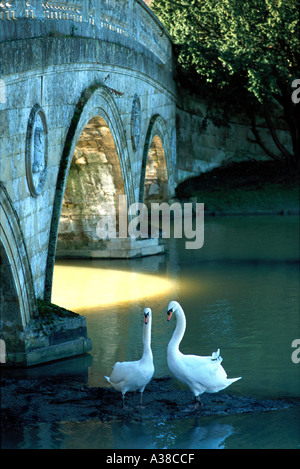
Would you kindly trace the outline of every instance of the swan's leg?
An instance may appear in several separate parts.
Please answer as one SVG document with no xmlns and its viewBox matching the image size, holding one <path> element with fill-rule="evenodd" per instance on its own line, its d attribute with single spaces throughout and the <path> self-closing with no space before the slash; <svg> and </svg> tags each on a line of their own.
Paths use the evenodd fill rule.
<svg viewBox="0 0 300 469">
<path fill-rule="evenodd" d="M 125 404 L 125 393 L 122 393 L 122 407 L 125 411 L 127 408 Z"/>
<path fill-rule="evenodd" d="M 143 409 L 146 407 L 142 405 L 143 395 L 143 391 L 140 391 L 140 402 L 138 406 L 137 407 L 141 409 Z"/>
</svg>

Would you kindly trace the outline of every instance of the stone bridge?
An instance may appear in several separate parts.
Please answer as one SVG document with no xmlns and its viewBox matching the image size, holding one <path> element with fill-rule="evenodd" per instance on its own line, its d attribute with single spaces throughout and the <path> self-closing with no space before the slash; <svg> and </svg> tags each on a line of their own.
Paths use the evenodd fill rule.
<svg viewBox="0 0 300 469">
<path fill-rule="evenodd" d="M 172 196 L 176 182 L 176 91 L 172 70 L 172 46 L 168 33 L 142 0 L 76 0 L 72 1 L 4 0 L 0 5 L 0 123 L 1 287 L 1 343 L 5 343 L 7 363 L 30 365 L 85 352 L 92 346 L 86 335 L 84 318 L 71 314 L 58 321 L 48 319 L 48 329 L 42 324 L 40 299 L 50 301 L 55 255 L 97 257 L 139 256 L 158 252 L 161 248 L 156 240 L 133 241 L 129 238 L 107 241 L 97 238 L 97 222 L 110 211 L 117 211 L 118 195 L 126 195 L 128 206 L 135 202 L 149 202 L 153 200 L 166 200 Z"/>
</svg>

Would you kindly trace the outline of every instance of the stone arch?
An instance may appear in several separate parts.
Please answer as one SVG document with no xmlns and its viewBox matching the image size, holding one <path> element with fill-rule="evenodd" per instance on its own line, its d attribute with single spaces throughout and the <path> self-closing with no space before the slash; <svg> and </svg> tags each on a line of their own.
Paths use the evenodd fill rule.
<svg viewBox="0 0 300 469">
<path fill-rule="evenodd" d="M 5 341 L 7 353 L 13 354 L 24 349 L 24 342 L 22 338 L 22 332 L 33 315 L 36 311 L 36 302 L 32 274 L 27 252 L 17 213 L 14 208 L 11 200 L 4 186 L 0 183 L 0 281 L 1 327 L 1 338 Z"/>
<path fill-rule="evenodd" d="M 150 201 L 149 192 L 151 190 L 150 185 L 156 185 L 156 189 L 154 189 L 152 194 L 157 201 L 168 200 L 173 189 L 169 183 L 172 172 L 171 155 L 167 127 L 161 116 L 156 115 L 151 118 L 146 136 L 143 154 L 140 183 L 139 196 L 139 200 L 141 203 Z"/>
<path fill-rule="evenodd" d="M 119 195 L 125 195 L 124 184 L 119 157 L 114 139 L 108 124 L 102 117 L 94 116 L 87 124 L 81 134 L 76 146 L 70 167 L 63 202 L 58 233 L 57 249 L 59 254 L 69 255 L 76 254 L 79 250 L 100 249 L 97 231 L 97 225 L 100 219 L 114 216 L 117 223 L 118 221 L 117 213 L 119 200 Z M 118 233 L 118 222 L 115 227 Z"/>
<path fill-rule="evenodd" d="M 124 186 L 124 192 L 127 197 L 128 206 L 134 202 L 134 196 L 131 166 L 123 124 L 115 101 L 110 91 L 104 85 L 92 86 L 83 93 L 76 107 L 68 132 L 61 160 L 57 182 L 50 233 L 45 283 L 45 291 L 44 298 L 50 301 L 51 297 L 53 271 L 55 259 L 56 245 L 61 211 L 69 172 L 75 150 L 82 134 L 89 128 L 89 123 L 92 128 L 96 121 L 104 126 L 104 122 L 111 133 L 119 160 L 120 169 L 119 176 L 122 178 Z"/>
</svg>

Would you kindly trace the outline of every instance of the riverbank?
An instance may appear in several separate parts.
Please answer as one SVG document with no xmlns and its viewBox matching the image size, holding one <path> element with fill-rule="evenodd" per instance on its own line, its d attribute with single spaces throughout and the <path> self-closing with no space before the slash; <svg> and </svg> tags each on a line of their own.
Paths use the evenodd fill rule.
<svg viewBox="0 0 300 469">
<path fill-rule="evenodd" d="M 176 187 L 176 197 L 180 199 L 192 199 L 198 203 L 203 202 L 206 214 L 231 214 L 236 213 L 247 214 L 292 214 L 299 213 L 300 208 L 299 199 L 299 173 L 281 164 L 271 161 L 247 161 L 222 167 L 186 180 Z"/>
<path fill-rule="evenodd" d="M 127 393 L 126 398 L 127 409 L 122 408 L 121 394 L 112 388 L 104 388 L 90 387 L 78 382 L 73 382 L 66 379 L 50 377 L 38 378 L 18 378 L 10 376 L 6 377 L 2 376 L 1 383 L 1 419 L 2 431 L 24 426 L 45 422 L 50 423 L 71 421 L 76 422 L 94 419 L 104 422 L 121 421 L 134 421 L 138 420 L 149 421 L 157 420 L 166 422 L 178 419 L 184 420 L 192 416 L 223 416 L 237 414 L 279 410 L 300 406 L 300 401 L 296 399 L 258 399 L 221 392 L 217 394 L 203 394 L 202 399 L 202 406 L 192 413 L 187 410 L 194 400 L 190 391 L 186 389 L 176 389 L 172 384 L 172 378 L 153 379 L 145 389 L 143 401 L 144 408 L 139 408 L 139 393 Z"/>
</svg>

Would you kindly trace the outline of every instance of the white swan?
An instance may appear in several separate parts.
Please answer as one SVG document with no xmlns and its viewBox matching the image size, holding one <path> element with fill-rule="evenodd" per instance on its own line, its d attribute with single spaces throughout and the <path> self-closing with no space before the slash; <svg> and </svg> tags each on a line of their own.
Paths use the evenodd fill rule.
<svg viewBox="0 0 300 469">
<path fill-rule="evenodd" d="M 122 392 L 122 399 L 123 409 L 125 405 L 124 401 L 126 392 L 131 391 L 139 390 L 141 394 L 140 399 L 140 406 L 142 403 L 143 391 L 151 379 L 154 373 L 153 357 L 151 347 L 151 337 L 152 313 L 150 308 L 144 308 L 144 317 L 143 332 L 142 336 L 143 340 L 143 354 L 141 359 L 137 361 L 121 362 L 116 362 L 114 366 L 110 377 L 105 376 L 108 382 L 117 390 Z"/>
<path fill-rule="evenodd" d="M 178 349 L 184 335 L 186 327 L 186 320 L 184 311 L 177 301 L 171 301 L 168 306 L 168 321 L 171 319 L 173 312 L 176 316 L 177 324 L 172 337 L 168 345 L 167 354 L 167 361 L 169 369 L 177 379 L 189 386 L 195 397 L 195 404 L 192 409 L 196 409 L 201 404 L 200 399 L 200 395 L 205 392 L 212 393 L 220 391 L 241 378 L 236 378 L 228 379 L 225 371 L 221 364 L 222 360 L 219 349 L 210 356 L 183 355 Z"/>
</svg>

